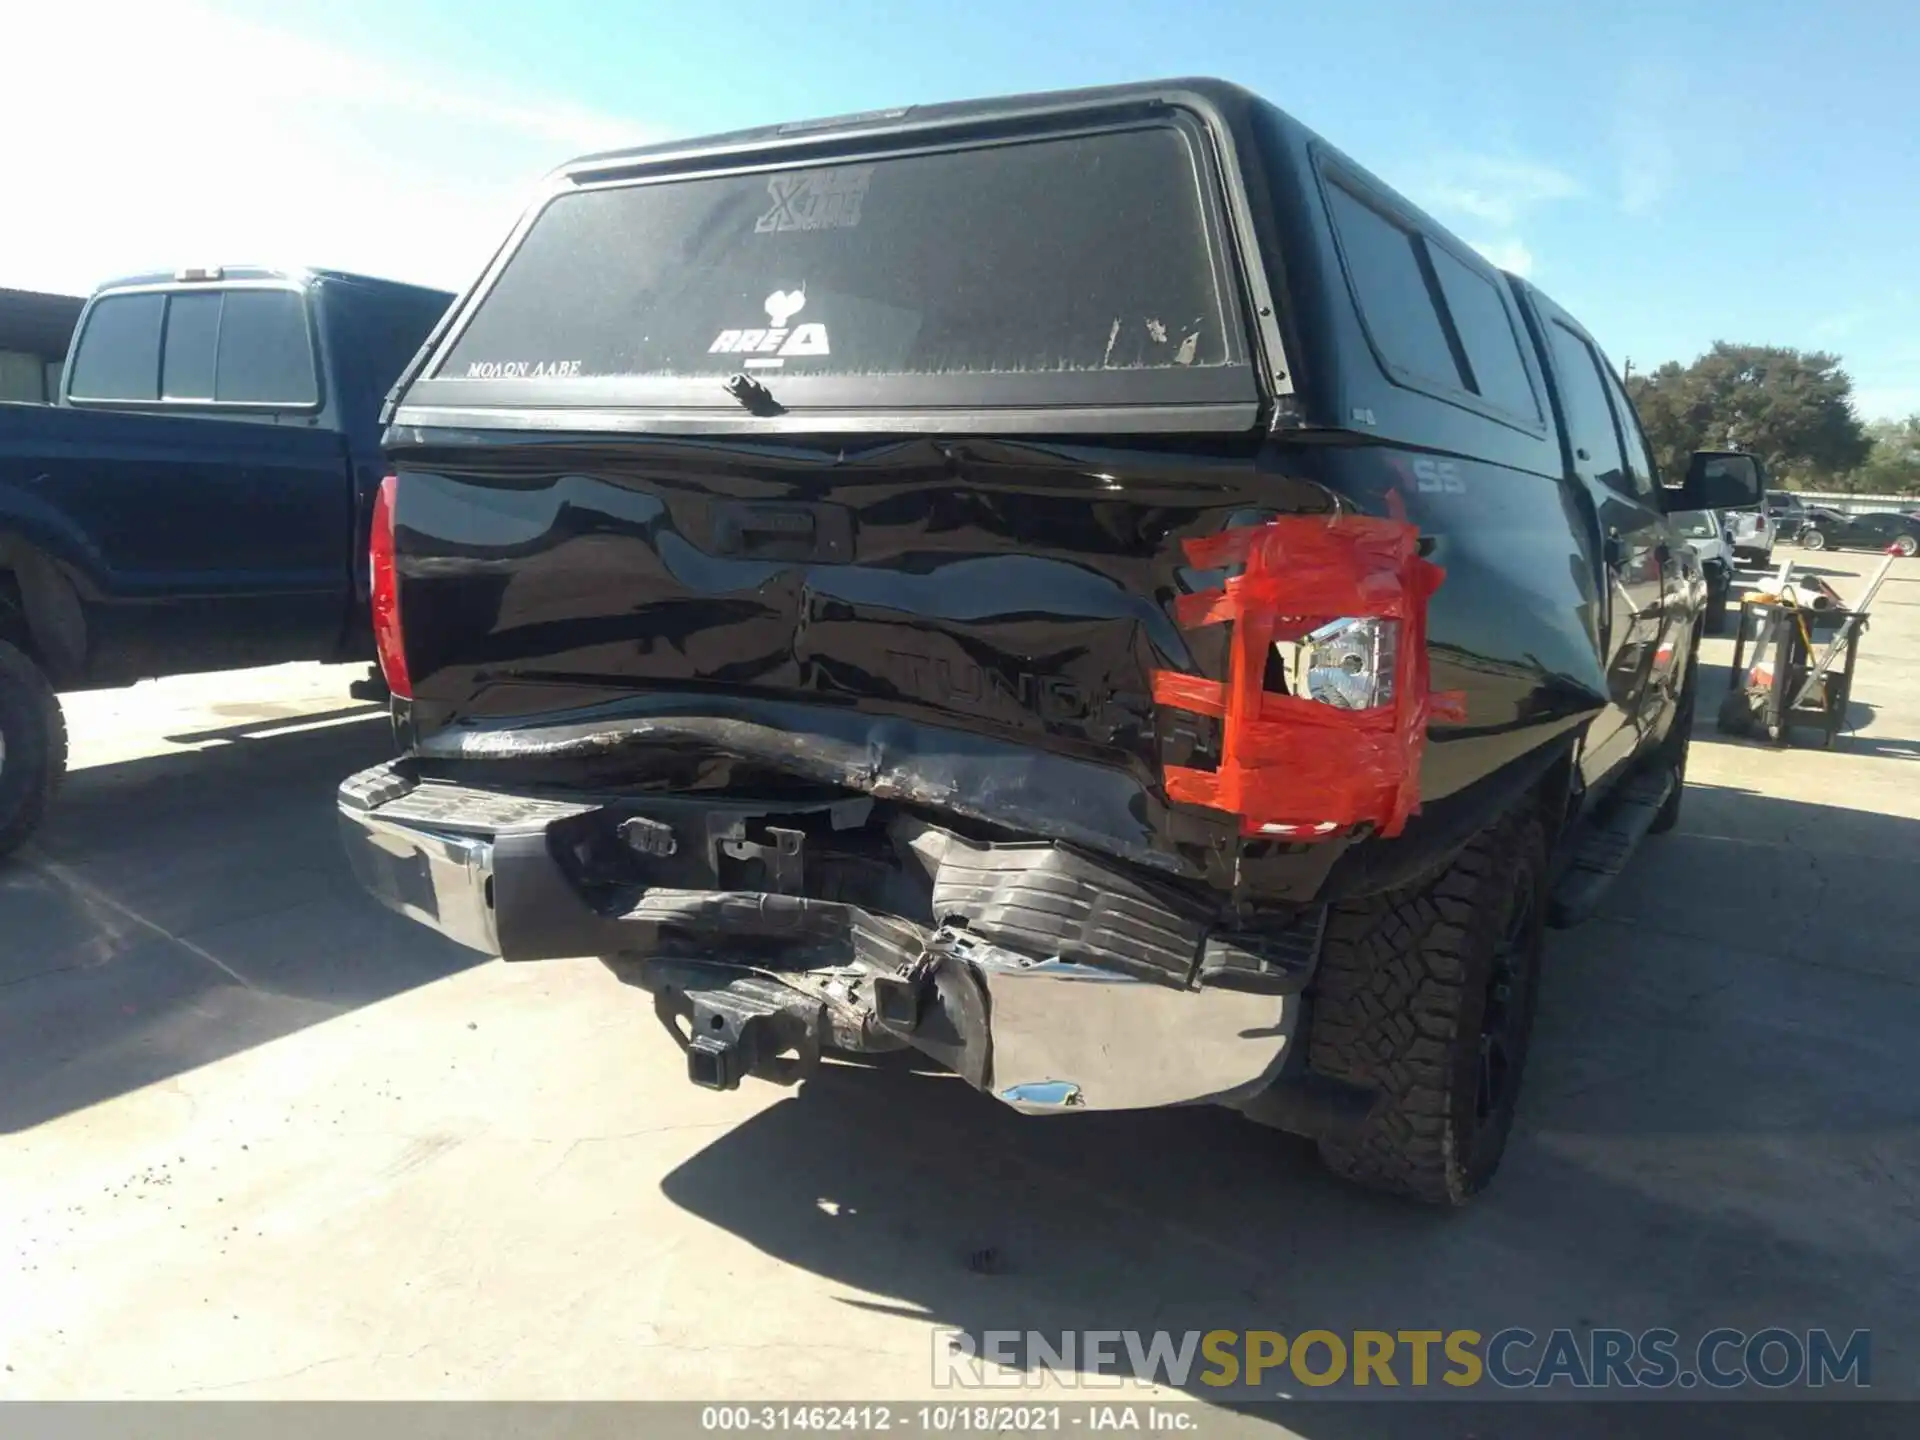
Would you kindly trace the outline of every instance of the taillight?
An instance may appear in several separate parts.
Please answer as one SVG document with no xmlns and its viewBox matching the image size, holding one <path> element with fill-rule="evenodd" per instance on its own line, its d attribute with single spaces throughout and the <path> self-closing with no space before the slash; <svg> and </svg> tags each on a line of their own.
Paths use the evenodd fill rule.
<svg viewBox="0 0 1920 1440">
<path fill-rule="evenodd" d="M 410 700 L 413 693 L 405 654 L 395 556 L 394 511 L 396 476 L 389 475 L 382 480 L 376 493 L 370 536 L 371 616 L 377 656 L 386 684 L 394 696 Z"/>
<path fill-rule="evenodd" d="M 1161 706 L 1221 721 L 1219 764 L 1210 770 L 1166 763 L 1162 773 L 1168 798 L 1237 815 L 1243 834 L 1310 842 L 1370 823 L 1384 836 L 1397 836 L 1418 806 L 1419 770 L 1430 721 L 1464 719 L 1464 696 L 1430 690 L 1426 635 L 1427 604 L 1443 573 L 1419 555 L 1418 533 L 1404 518 L 1290 516 L 1185 542 L 1187 560 L 1201 570 L 1233 570 L 1221 589 L 1179 597 L 1175 617 L 1183 628 L 1230 624 L 1229 673 L 1225 682 L 1164 670 L 1154 673 L 1153 696 Z M 1267 688 L 1278 677 L 1286 690 Z"/>
</svg>

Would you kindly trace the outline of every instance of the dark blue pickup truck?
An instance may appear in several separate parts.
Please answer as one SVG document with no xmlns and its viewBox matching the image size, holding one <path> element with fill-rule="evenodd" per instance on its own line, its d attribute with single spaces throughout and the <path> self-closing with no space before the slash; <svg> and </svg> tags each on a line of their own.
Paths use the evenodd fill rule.
<svg viewBox="0 0 1920 1440">
<path fill-rule="evenodd" d="M 228 267 L 134 277 L 101 287 L 80 318 L 58 406 L 0 404 L 0 856 L 19 844 L 36 824 L 64 766 L 65 732 L 53 691 L 125 684 L 147 677 L 290 661 L 371 659 L 367 564 L 368 521 L 381 474 L 378 413 L 387 391 L 445 312 L 451 297 L 443 292 L 338 272 Z"/>
</svg>

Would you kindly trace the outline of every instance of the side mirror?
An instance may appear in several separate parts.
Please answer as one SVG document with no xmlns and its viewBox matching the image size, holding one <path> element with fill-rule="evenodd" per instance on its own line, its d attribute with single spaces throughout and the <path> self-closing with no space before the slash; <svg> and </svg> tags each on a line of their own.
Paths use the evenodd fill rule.
<svg viewBox="0 0 1920 1440">
<path fill-rule="evenodd" d="M 1764 470 L 1755 456 L 1737 452 L 1702 451 L 1692 454 L 1684 485 L 1666 492 L 1668 512 L 1684 512 L 1706 509 L 1723 511 L 1749 509 L 1764 503 L 1766 491 Z"/>
</svg>

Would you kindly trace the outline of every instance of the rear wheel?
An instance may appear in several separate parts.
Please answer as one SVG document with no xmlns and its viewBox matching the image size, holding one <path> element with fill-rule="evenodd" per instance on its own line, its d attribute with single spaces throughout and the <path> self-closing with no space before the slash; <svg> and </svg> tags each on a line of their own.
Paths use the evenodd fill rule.
<svg viewBox="0 0 1920 1440">
<path fill-rule="evenodd" d="M 1710 579 L 1704 617 L 1704 627 L 1707 633 L 1718 635 L 1725 632 L 1729 613 L 1728 603 L 1732 586 L 1731 572 L 1716 579 Z"/>
<path fill-rule="evenodd" d="M 1668 735 L 1662 743 L 1659 761 L 1654 762 L 1671 771 L 1672 786 L 1649 828 L 1649 833 L 1658 834 L 1672 830 L 1677 823 L 1683 802 L 1687 765 L 1690 753 L 1690 738 L 1696 711 L 1697 673 L 1690 675 Z"/>
<path fill-rule="evenodd" d="M 15 646 L 0 640 L 0 858 L 17 848 L 37 827 L 66 767 L 67 741 L 63 715 L 53 691 L 35 663 Z"/>
<path fill-rule="evenodd" d="M 1822 551 L 1829 547 L 1825 534 L 1816 528 L 1810 528 L 1803 532 L 1800 538 L 1800 542 L 1803 548 L 1816 551 Z"/>
<path fill-rule="evenodd" d="M 1315 988 L 1308 1064 L 1318 1073 L 1377 1092 L 1366 1119 L 1319 1141 L 1321 1159 L 1337 1174 L 1367 1186 L 1436 1204 L 1460 1204 L 1484 1187 L 1499 1165 L 1511 1128 L 1533 1020 L 1544 933 L 1545 855 L 1542 823 L 1531 811 L 1511 813 L 1480 834 L 1435 878 L 1416 888 L 1333 907 Z"/>
</svg>

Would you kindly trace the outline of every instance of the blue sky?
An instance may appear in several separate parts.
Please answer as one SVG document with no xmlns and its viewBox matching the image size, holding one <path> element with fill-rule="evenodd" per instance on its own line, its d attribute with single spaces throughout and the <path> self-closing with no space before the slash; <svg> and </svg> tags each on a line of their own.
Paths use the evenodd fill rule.
<svg viewBox="0 0 1920 1440">
<path fill-rule="evenodd" d="M 892 0 L 589 4 L 581 0 L 202 0 L 160 5 L 120 0 L 65 0 L 9 15 L 9 111 L 43 119 L 45 144 L 0 148 L 0 283 L 84 290 L 112 273 L 205 260 L 253 258 L 349 266 L 456 287 L 469 278 L 545 168 L 586 149 L 888 105 L 1181 74 L 1219 74 L 1263 92 L 1434 212 L 1464 238 L 1540 282 L 1636 368 L 1691 357 L 1717 338 L 1823 347 L 1843 354 L 1867 416 L 1920 412 L 1920 4 L 1906 3 L 1636 3 L 1224 0 Z"/>
</svg>

